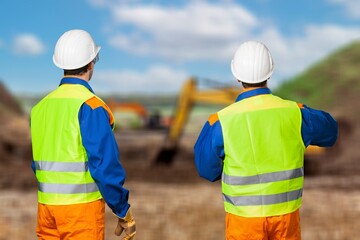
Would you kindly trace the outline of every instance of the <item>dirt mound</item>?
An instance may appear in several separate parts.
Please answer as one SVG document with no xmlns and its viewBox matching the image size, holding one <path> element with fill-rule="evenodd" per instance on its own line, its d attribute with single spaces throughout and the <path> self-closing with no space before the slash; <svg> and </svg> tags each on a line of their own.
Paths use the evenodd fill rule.
<svg viewBox="0 0 360 240">
<path fill-rule="evenodd" d="M 10 92 L 6 89 L 4 85 L 0 81 L 0 147 L 1 161 L 9 161 L 14 159 L 23 160 L 29 156 L 30 137 L 29 128 L 29 121 L 25 116 L 21 107 L 16 98 L 12 96 Z"/>
<path fill-rule="evenodd" d="M 14 96 L 8 91 L 4 84 L 0 81 L 0 104 L 4 106 L 3 107 L 18 115 L 22 115 L 23 114 L 23 110 L 21 106 Z"/>
<path fill-rule="evenodd" d="M 181 138 L 180 145 L 173 160 L 172 164 L 157 164 L 155 158 L 163 145 L 163 142 L 165 138 L 165 131 L 120 131 L 115 133 L 116 138 L 120 149 L 120 159 L 127 173 L 127 180 L 131 181 L 171 183 L 191 183 L 204 181 L 198 176 L 195 165 L 192 147 L 196 139 L 195 136 L 186 134 Z"/>
</svg>

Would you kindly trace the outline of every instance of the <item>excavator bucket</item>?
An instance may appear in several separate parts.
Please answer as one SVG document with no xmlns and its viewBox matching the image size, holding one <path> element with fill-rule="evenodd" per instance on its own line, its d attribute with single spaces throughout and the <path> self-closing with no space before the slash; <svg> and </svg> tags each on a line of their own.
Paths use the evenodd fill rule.
<svg viewBox="0 0 360 240">
<path fill-rule="evenodd" d="M 156 156 L 154 161 L 155 165 L 170 165 L 173 161 L 176 154 L 178 150 L 177 147 L 170 147 L 172 148 L 166 147 L 160 150 Z"/>
</svg>

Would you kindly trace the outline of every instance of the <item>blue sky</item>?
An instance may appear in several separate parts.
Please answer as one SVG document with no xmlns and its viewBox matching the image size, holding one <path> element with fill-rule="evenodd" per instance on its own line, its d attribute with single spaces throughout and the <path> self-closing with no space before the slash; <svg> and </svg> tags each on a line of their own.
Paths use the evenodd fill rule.
<svg viewBox="0 0 360 240">
<path fill-rule="evenodd" d="M 242 42 L 253 39 L 264 42 L 273 54 L 275 68 L 269 87 L 275 87 L 283 81 L 301 72 L 336 49 L 360 38 L 360 0 L 304 0 L 300 1 L 268 0 L 237 1 L 233 0 L 190 0 L 186 1 L 144 0 L 38 0 L 34 1 L 22 0 L 3 0 L 0 4 L 0 78 L 12 92 L 17 94 L 30 93 L 36 94 L 50 91 L 57 86 L 62 76 L 62 70 L 56 68 L 52 62 L 53 49 L 57 39 L 66 31 L 74 28 L 87 30 L 93 37 L 96 43 L 102 47 L 94 75 L 90 83 L 97 93 L 114 93 L 125 94 L 138 93 L 149 94 L 178 92 L 183 82 L 190 76 L 213 79 L 236 86 L 236 82 L 230 71 L 230 63 L 235 50 Z"/>
</svg>

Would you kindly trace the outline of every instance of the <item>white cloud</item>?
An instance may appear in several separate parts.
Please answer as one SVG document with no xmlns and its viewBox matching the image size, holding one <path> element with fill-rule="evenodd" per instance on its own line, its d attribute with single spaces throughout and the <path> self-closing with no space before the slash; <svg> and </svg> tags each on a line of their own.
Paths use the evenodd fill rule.
<svg viewBox="0 0 360 240">
<path fill-rule="evenodd" d="M 22 55 L 37 55 L 42 54 L 45 50 L 45 46 L 40 39 L 36 36 L 32 34 L 29 34 L 25 33 L 27 34 L 22 34 L 17 36 L 14 40 L 14 42 L 13 49 L 15 53 Z"/>
<path fill-rule="evenodd" d="M 128 70 L 97 70 L 94 74 L 93 80 L 91 80 L 91 85 L 93 85 L 95 91 L 104 92 L 129 93 L 167 93 L 171 92 L 176 93 L 179 91 L 182 84 L 189 75 L 185 71 L 173 69 L 166 66 L 155 65 L 150 67 L 145 72 L 140 72 Z"/>
<path fill-rule="evenodd" d="M 328 0 L 329 3 L 340 5 L 344 7 L 346 12 L 348 16 L 355 18 L 360 18 L 360 1 L 356 0 Z"/>
<path fill-rule="evenodd" d="M 133 27 L 133 31 L 110 36 L 110 44 L 115 47 L 129 52 L 141 55 L 153 55 L 176 61 L 181 61 L 205 59 L 221 59 L 228 55 L 231 48 L 229 48 L 234 42 L 248 35 L 252 30 L 258 26 L 258 21 L 251 13 L 239 5 L 230 4 L 212 4 L 201 1 L 199 2 L 191 2 L 182 7 L 167 7 L 151 5 L 114 5 L 110 9 L 117 24 L 121 27 L 129 25 Z"/>
</svg>

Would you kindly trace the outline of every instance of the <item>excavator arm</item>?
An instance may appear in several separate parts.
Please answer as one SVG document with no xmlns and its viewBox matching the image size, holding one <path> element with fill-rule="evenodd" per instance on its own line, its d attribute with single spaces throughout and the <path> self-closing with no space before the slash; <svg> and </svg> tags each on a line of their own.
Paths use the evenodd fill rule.
<svg viewBox="0 0 360 240">
<path fill-rule="evenodd" d="M 193 107 L 195 104 L 202 103 L 220 105 L 227 105 L 233 103 L 240 92 L 240 89 L 228 88 L 222 88 L 207 90 L 199 90 L 197 86 L 197 80 L 194 78 L 189 78 L 184 84 L 178 98 L 177 103 L 176 109 L 166 137 L 163 145 L 160 151 L 157 155 L 155 159 L 155 163 L 161 163 L 170 164 L 178 149 L 179 141 L 183 132 L 184 127 L 189 117 Z"/>
</svg>

